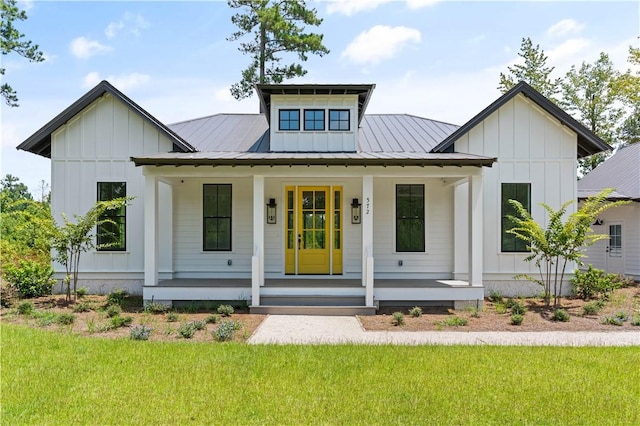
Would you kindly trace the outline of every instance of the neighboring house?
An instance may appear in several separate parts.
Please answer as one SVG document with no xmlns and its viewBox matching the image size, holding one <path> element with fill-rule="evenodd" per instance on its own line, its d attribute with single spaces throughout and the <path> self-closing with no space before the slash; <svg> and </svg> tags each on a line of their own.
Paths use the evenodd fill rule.
<svg viewBox="0 0 640 426">
<path fill-rule="evenodd" d="M 355 306 L 359 312 L 372 312 L 378 304 L 481 304 L 487 290 L 516 295 L 539 293 L 537 286 L 513 279 L 514 274 L 536 272 L 534 265 L 525 262 L 525 246 L 505 231 L 510 225 L 505 216 L 510 213 L 508 199 L 517 199 L 530 208 L 535 219 L 546 220 L 541 201 L 554 206 L 576 197 L 576 159 L 608 149 L 603 141 L 525 83 L 520 83 L 461 127 L 405 114 L 366 115 L 365 111 L 375 86 L 371 84 L 310 84 L 256 85 L 256 89 L 264 114 L 219 114 L 166 126 L 104 80 L 18 147 L 52 159 L 52 205 L 53 215 L 83 213 L 97 201 L 125 194 L 136 199 L 114 217 L 115 246 L 83 255 L 80 274 L 81 283 L 102 291 L 124 286 L 153 301 L 208 300 L 250 300 L 253 312 L 273 312 L 270 306 L 298 306 L 282 312 L 312 312 L 305 304 Z"/>
<path fill-rule="evenodd" d="M 611 188 L 615 190 L 608 198 L 612 200 L 630 200 L 629 204 L 612 208 L 602 213 L 592 227 L 595 233 L 610 235 L 608 239 L 601 240 L 587 249 L 585 263 L 612 273 L 628 275 L 640 281 L 640 143 L 622 147 L 612 156 L 578 181 L 578 199 L 582 200 L 601 191 L 606 188 Z"/>
</svg>

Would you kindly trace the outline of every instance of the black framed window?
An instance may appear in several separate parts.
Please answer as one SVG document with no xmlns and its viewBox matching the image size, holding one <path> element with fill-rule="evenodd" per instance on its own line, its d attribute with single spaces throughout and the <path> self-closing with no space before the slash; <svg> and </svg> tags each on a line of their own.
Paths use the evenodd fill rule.
<svg viewBox="0 0 640 426">
<path fill-rule="evenodd" d="M 514 223 L 507 216 L 517 216 L 517 211 L 509 202 L 509 200 L 515 200 L 521 203 L 530 214 L 531 210 L 531 183 L 502 183 L 501 188 L 501 252 L 528 252 L 527 246 L 526 242 L 507 232 L 514 227 Z"/>
<path fill-rule="evenodd" d="M 126 250 L 126 206 L 123 206 L 118 209 L 113 210 L 109 210 L 99 217 L 100 223 L 97 228 L 96 239 L 96 246 L 98 251 L 122 251 Z M 126 182 L 97 182 L 97 201 L 110 201 L 114 199 L 126 197 Z"/>
<path fill-rule="evenodd" d="M 350 130 L 350 110 L 329 110 L 329 130 L 338 131 L 346 131 Z"/>
<path fill-rule="evenodd" d="M 304 130 L 325 130 L 325 110 L 321 109 L 304 109 Z"/>
<path fill-rule="evenodd" d="M 295 131 L 300 130 L 300 111 L 297 109 L 279 109 L 279 130 L 291 131 Z"/>
<path fill-rule="evenodd" d="M 425 210 L 424 197 L 424 185 L 420 184 L 402 184 L 396 186 L 396 252 L 425 252 L 425 229 L 424 214 Z"/>
<path fill-rule="evenodd" d="M 231 246 L 232 194 L 232 184 L 205 184 L 203 187 L 203 251 L 231 251 Z"/>
</svg>

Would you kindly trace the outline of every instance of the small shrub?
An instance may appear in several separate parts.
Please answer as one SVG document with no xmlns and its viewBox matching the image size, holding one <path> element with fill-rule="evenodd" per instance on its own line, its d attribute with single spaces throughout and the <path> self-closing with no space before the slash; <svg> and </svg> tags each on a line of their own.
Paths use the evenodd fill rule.
<svg viewBox="0 0 640 426">
<path fill-rule="evenodd" d="M 566 322 L 570 320 L 570 316 L 568 312 L 564 309 L 556 309 L 553 314 L 551 318 L 551 320 L 555 321 Z"/>
<path fill-rule="evenodd" d="M 41 312 L 34 311 L 32 315 L 36 320 L 36 324 L 41 327 L 45 327 L 56 322 L 57 322 L 58 315 L 54 312 L 51 311 Z"/>
<path fill-rule="evenodd" d="M 404 315 L 403 313 L 398 311 L 399 312 L 394 312 L 392 315 L 392 324 L 396 326 L 401 326 L 405 324 L 405 320 Z"/>
<path fill-rule="evenodd" d="M 114 288 L 107 296 L 107 304 L 110 305 L 116 305 L 120 306 L 129 295 L 128 291 L 118 288 Z"/>
<path fill-rule="evenodd" d="M 231 320 L 223 320 L 220 324 L 212 333 L 214 339 L 219 342 L 230 341 L 232 340 L 237 330 L 241 329 L 241 324 L 239 321 Z"/>
<path fill-rule="evenodd" d="M 148 340 L 152 330 L 152 328 L 148 326 L 144 325 L 137 325 L 130 328 L 130 340 Z"/>
<path fill-rule="evenodd" d="M 75 319 L 75 315 L 72 313 L 62 313 L 57 315 L 56 319 L 56 323 L 62 325 L 70 325 L 74 323 Z"/>
<path fill-rule="evenodd" d="M 197 330 L 193 322 L 188 322 L 180 325 L 177 330 L 179 337 L 188 339 L 192 338 L 195 333 Z"/>
<path fill-rule="evenodd" d="M 507 312 L 507 308 L 505 304 L 501 303 L 498 303 L 494 305 L 494 309 L 495 308 L 497 314 L 504 314 Z"/>
<path fill-rule="evenodd" d="M 88 303 L 82 302 L 81 303 L 77 303 L 72 307 L 72 311 L 75 313 L 88 312 L 92 310 L 92 306 Z"/>
<path fill-rule="evenodd" d="M 115 329 L 122 327 L 125 327 L 129 325 L 133 322 L 133 317 L 129 316 L 121 316 L 117 315 L 112 317 L 111 318 L 109 322 L 111 327 Z"/>
<path fill-rule="evenodd" d="M 160 303 L 150 302 L 144 304 L 144 311 L 149 313 L 156 314 L 160 314 L 165 313 L 168 309 L 169 308 L 165 305 Z"/>
<path fill-rule="evenodd" d="M 105 311 L 106 315 L 111 318 L 120 315 L 122 311 L 122 308 L 117 304 L 112 304 L 107 307 Z"/>
<path fill-rule="evenodd" d="M 450 317 L 449 317 L 444 320 L 438 322 L 435 324 L 442 326 L 452 326 L 456 327 L 461 326 L 465 326 L 468 324 L 468 320 L 465 318 L 460 317 L 456 316 L 452 316 Z"/>
<path fill-rule="evenodd" d="M 480 318 L 480 310 L 476 307 L 470 307 L 469 309 L 470 315 L 471 317 L 476 318 Z"/>
<path fill-rule="evenodd" d="M 421 307 L 415 306 L 409 310 L 409 314 L 413 317 L 418 317 L 422 316 L 423 312 Z"/>
<path fill-rule="evenodd" d="M 81 287 L 76 290 L 76 292 L 77 296 L 83 298 L 81 297 L 85 297 L 89 292 L 88 288 L 86 287 Z"/>
<path fill-rule="evenodd" d="M 196 330 L 205 330 L 206 328 L 206 321 L 196 320 L 192 322 L 193 325 Z"/>
<path fill-rule="evenodd" d="M 510 318 L 512 326 L 513 325 L 521 325 L 524 319 L 524 315 L 522 314 L 513 313 Z"/>
<path fill-rule="evenodd" d="M 39 297 L 51 294 L 53 286 L 57 282 L 52 277 L 54 272 L 50 265 L 27 259 L 28 260 L 20 260 L 17 266 L 13 264 L 8 264 L 4 269 L 2 277 L 15 287 L 22 297 L 27 298 Z"/>
<path fill-rule="evenodd" d="M 25 302 L 21 302 L 17 307 L 17 310 L 18 314 L 23 315 L 31 315 L 34 311 L 34 307 L 33 303 L 28 301 L 23 301 Z"/>
<path fill-rule="evenodd" d="M 230 305 L 219 305 L 217 309 L 218 314 L 222 315 L 223 317 L 227 317 L 234 313 L 234 308 Z"/>
<path fill-rule="evenodd" d="M 634 326 L 640 326 L 640 314 L 635 314 L 637 315 L 634 315 L 631 321 L 631 324 Z"/>
<path fill-rule="evenodd" d="M 614 315 L 610 316 L 606 316 L 601 319 L 602 324 L 611 325 L 622 326 L 624 322 L 622 319 Z"/>
<path fill-rule="evenodd" d="M 488 297 L 489 301 L 490 301 L 494 303 L 503 303 L 503 298 L 502 294 L 498 291 L 497 291 L 491 290 Z"/>
<path fill-rule="evenodd" d="M 601 311 L 601 310 L 604 306 L 604 302 L 600 300 L 595 300 L 597 301 L 590 302 L 583 305 L 582 310 L 583 315 L 595 315 Z"/>
<path fill-rule="evenodd" d="M 175 312 L 170 312 L 166 314 L 166 318 L 167 322 L 177 322 L 179 318 L 179 315 Z"/>
<path fill-rule="evenodd" d="M 511 313 L 517 315 L 524 315 L 526 311 L 526 306 L 525 308 L 524 304 L 519 301 L 514 301 L 511 306 Z"/>
<path fill-rule="evenodd" d="M 586 271 L 575 270 L 573 279 L 571 277 L 571 283 L 573 291 L 578 297 L 587 300 L 598 297 L 606 298 L 615 290 L 619 288 L 623 285 L 624 279 L 615 274 L 607 274 L 605 271 L 594 268 L 590 263 Z"/>
<path fill-rule="evenodd" d="M 220 315 L 218 314 L 210 314 L 205 318 L 205 322 L 208 323 L 216 324 L 216 323 L 220 322 Z"/>
</svg>

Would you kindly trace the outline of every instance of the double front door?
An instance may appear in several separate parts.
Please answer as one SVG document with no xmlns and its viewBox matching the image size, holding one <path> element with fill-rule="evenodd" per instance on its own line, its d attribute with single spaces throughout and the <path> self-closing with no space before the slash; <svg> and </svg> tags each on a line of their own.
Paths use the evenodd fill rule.
<svg viewBox="0 0 640 426">
<path fill-rule="evenodd" d="M 342 188 L 338 186 L 300 186 L 286 188 L 286 196 L 287 202 L 286 209 L 285 274 L 342 274 L 342 239 L 343 235 L 342 218 L 343 207 L 342 196 Z"/>
</svg>

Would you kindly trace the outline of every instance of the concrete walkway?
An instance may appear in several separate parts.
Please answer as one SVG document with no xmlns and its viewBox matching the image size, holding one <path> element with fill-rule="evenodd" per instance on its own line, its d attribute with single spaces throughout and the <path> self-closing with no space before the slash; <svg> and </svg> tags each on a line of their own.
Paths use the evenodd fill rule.
<svg viewBox="0 0 640 426">
<path fill-rule="evenodd" d="M 640 331 L 626 332 L 491 332 L 437 331 L 415 332 L 389 331 L 365 331 L 356 317 L 341 316 L 272 315 L 267 317 L 249 340 L 250 344 L 385 344 L 412 345 L 490 345 L 555 346 L 640 346 Z"/>
</svg>

